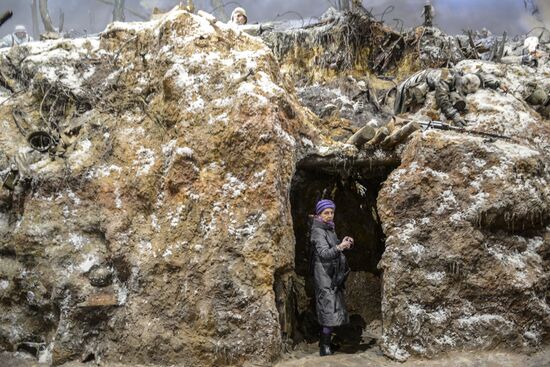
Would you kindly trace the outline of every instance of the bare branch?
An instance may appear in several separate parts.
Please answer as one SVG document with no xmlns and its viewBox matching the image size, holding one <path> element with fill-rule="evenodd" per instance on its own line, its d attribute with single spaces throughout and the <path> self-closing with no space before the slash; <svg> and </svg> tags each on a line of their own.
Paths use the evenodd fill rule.
<svg viewBox="0 0 550 367">
<path fill-rule="evenodd" d="M 13 12 L 12 11 L 8 11 L 4 13 L 0 16 L 0 27 L 3 24 L 13 16 Z"/>
<path fill-rule="evenodd" d="M 64 23 L 64 13 L 60 8 L 59 11 L 59 32 L 61 32 L 63 31 Z"/>
<path fill-rule="evenodd" d="M 225 8 L 225 4 L 220 0 L 211 0 L 211 5 L 213 10 L 212 10 L 215 16 L 219 19 L 224 22 L 229 20 L 229 17 Z"/>
<path fill-rule="evenodd" d="M 31 6 L 31 10 L 33 27 L 33 35 L 34 39 L 38 39 L 40 34 L 40 26 L 38 18 L 37 0 L 32 0 Z"/>
<path fill-rule="evenodd" d="M 129 13 L 141 19 L 146 21 L 150 20 L 150 17 L 139 13 L 139 12 L 133 10 L 126 7 L 124 9 Z M 101 3 L 109 5 L 114 6 L 115 4 L 113 0 L 95 0 Z"/>
<path fill-rule="evenodd" d="M 125 21 L 124 7 L 125 1 L 126 0 L 114 0 L 113 9 L 113 21 Z"/>
<path fill-rule="evenodd" d="M 46 32 L 56 32 L 55 28 L 53 27 L 51 19 L 49 15 L 48 8 L 48 0 L 39 0 L 39 7 L 40 13 L 45 29 Z"/>
</svg>

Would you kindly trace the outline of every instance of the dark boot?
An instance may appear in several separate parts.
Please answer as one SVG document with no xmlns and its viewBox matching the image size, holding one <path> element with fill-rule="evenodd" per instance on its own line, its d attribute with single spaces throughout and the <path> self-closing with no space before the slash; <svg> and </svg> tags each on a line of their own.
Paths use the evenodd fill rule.
<svg viewBox="0 0 550 367">
<path fill-rule="evenodd" d="M 320 341 L 320 356 L 325 356 L 334 354 L 331 348 L 331 334 L 321 334 Z"/>
</svg>

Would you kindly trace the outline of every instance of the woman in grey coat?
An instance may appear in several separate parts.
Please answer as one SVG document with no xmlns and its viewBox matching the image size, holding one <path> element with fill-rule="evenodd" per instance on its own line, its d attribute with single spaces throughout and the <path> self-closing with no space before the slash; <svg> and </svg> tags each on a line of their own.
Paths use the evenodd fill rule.
<svg viewBox="0 0 550 367">
<path fill-rule="evenodd" d="M 330 200 L 320 200 L 316 206 L 316 214 L 312 223 L 310 239 L 314 252 L 313 274 L 315 287 L 316 307 L 318 321 L 321 326 L 320 347 L 320 355 L 323 356 L 332 354 L 330 343 L 333 328 L 350 322 L 344 301 L 343 286 L 349 270 L 343 251 L 350 248 L 353 244 L 353 238 L 345 236 L 344 240 L 340 243 L 335 232 L 334 219 L 335 204 Z"/>
</svg>

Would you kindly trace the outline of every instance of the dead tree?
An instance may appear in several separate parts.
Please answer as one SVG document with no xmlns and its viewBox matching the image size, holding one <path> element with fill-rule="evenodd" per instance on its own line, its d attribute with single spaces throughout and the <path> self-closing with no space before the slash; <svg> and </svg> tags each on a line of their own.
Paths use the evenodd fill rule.
<svg viewBox="0 0 550 367">
<path fill-rule="evenodd" d="M 59 10 L 59 32 L 61 32 L 63 31 L 64 23 L 64 14 L 62 10 L 60 8 Z"/>
<path fill-rule="evenodd" d="M 13 12 L 12 11 L 8 11 L 0 15 L 0 26 L 1 26 L 6 22 L 13 16 Z"/>
<path fill-rule="evenodd" d="M 39 7 L 40 13 L 44 27 L 46 32 L 56 32 L 55 28 L 53 27 L 51 19 L 48 10 L 48 0 L 39 0 Z"/>
<path fill-rule="evenodd" d="M 433 6 L 430 4 L 426 4 L 424 7 L 423 15 L 424 17 L 424 24 L 422 24 L 426 27 L 433 27 L 434 10 Z"/>
<path fill-rule="evenodd" d="M 362 3 L 362 1 L 360 0 L 352 0 L 352 9 L 354 10 L 358 10 L 362 8 L 363 8 Z"/>
<path fill-rule="evenodd" d="M 113 21 L 120 21 L 124 22 L 125 20 L 125 15 L 124 11 L 125 7 L 125 0 L 114 0 L 113 17 Z"/>
<path fill-rule="evenodd" d="M 351 0 L 339 0 L 339 10 L 342 11 L 349 11 L 350 9 L 350 4 Z"/>
<path fill-rule="evenodd" d="M 225 22 L 229 20 L 229 17 L 227 13 L 224 5 L 222 1 L 220 0 L 211 0 L 211 4 L 213 11 L 214 15 L 220 20 Z"/>
<path fill-rule="evenodd" d="M 150 20 L 150 17 L 146 15 L 140 13 L 134 10 L 127 8 L 123 5 L 123 9 L 125 10 L 129 13 L 135 16 L 140 19 L 145 20 L 145 21 Z M 120 0 L 95 0 L 98 2 L 116 7 L 116 6 L 115 2 Z"/>
<path fill-rule="evenodd" d="M 40 34 L 40 26 L 38 17 L 37 0 L 32 0 L 31 7 L 32 20 L 33 28 L 33 35 L 34 39 L 38 39 Z"/>
</svg>

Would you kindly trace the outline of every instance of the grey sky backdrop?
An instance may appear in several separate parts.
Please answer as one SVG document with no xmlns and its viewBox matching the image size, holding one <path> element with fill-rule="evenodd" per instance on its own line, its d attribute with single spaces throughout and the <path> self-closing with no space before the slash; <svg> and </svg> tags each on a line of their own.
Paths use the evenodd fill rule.
<svg viewBox="0 0 550 367">
<path fill-rule="evenodd" d="M 537 0 L 542 9 L 538 24 L 524 6 L 524 0 L 435 0 L 431 2 L 436 8 L 436 24 L 445 31 L 452 34 L 461 33 L 461 29 L 480 29 L 484 26 L 496 34 L 506 31 L 511 35 L 524 33 L 536 25 L 544 25 L 549 28 L 549 16 L 550 0 Z M 299 19 L 298 13 L 305 18 L 317 17 L 338 0 L 238 0 L 234 1 L 224 1 L 229 14 L 234 7 L 241 5 L 247 10 L 250 23 L 279 19 Z M 61 8 L 65 14 L 65 30 L 73 29 L 79 32 L 95 33 L 103 30 L 112 19 L 112 7 L 96 0 L 49 0 L 50 14 L 55 25 L 59 24 L 59 13 Z M 421 13 L 425 0 L 364 0 L 363 5 L 379 17 L 388 6 L 394 6 L 393 11 L 385 13 L 384 19 L 388 24 L 395 25 L 397 18 L 402 19 L 406 28 L 422 23 Z M 16 24 L 25 24 L 32 33 L 30 0 L 0 0 L 0 12 L 10 9 L 15 13 L 14 17 L 0 29 L 0 35 L 10 33 Z M 154 6 L 167 10 L 178 4 L 180 0 L 126 0 L 126 7 L 148 16 Z M 211 12 L 212 8 L 210 0 L 194 0 L 197 7 Z M 127 21 L 140 20 L 126 11 Z"/>
</svg>

